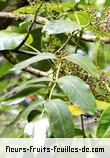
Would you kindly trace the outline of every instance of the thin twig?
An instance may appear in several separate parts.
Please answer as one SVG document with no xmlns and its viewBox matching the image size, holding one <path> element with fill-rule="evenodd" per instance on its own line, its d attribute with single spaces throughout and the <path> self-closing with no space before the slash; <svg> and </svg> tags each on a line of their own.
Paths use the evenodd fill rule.
<svg viewBox="0 0 110 158">
<path fill-rule="evenodd" d="M 77 52 L 79 43 L 82 36 L 82 32 L 83 34 L 82 29 L 79 34 L 79 35 L 76 46 L 74 54 L 75 53 L 76 55 Z"/>
<path fill-rule="evenodd" d="M 17 50 L 22 47 L 27 40 L 31 32 L 33 26 L 36 21 L 37 16 L 39 11 L 43 4 L 44 3 L 41 3 L 36 12 L 33 20 L 30 26 L 26 36 L 22 42 L 21 42 L 17 48 L 15 48 L 15 50 L 18 49 Z"/>
<path fill-rule="evenodd" d="M 25 42 L 25 46 L 26 46 L 34 51 L 39 54 L 41 53 L 39 50 L 30 45 L 26 43 Z"/>
<path fill-rule="evenodd" d="M 16 53 L 27 54 L 25 55 L 34 56 L 40 54 L 36 52 L 35 52 L 22 49 L 18 49 L 20 50 L 16 50 L 16 52 L 12 50 L 11 52 Z"/>
<path fill-rule="evenodd" d="M 59 75 L 61 64 L 61 62 L 58 66 L 58 68 L 56 74 L 54 83 L 50 91 L 49 98 L 49 100 L 51 100 L 52 94 L 57 83 L 57 82 Z"/>
<path fill-rule="evenodd" d="M 70 37 L 69 35 L 67 39 L 62 46 L 55 52 L 53 53 L 55 54 L 59 53 L 67 44 L 72 37 L 72 35 L 70 35 Z"/>
<path fill-rule="evenodd" d="M 79 116 L 81 117 L 81 125 L 83 133 L 83 138 L 87 137 L 85 135 L 84 123 L 83 116 L 84 115 Z"/>
<path fill-rule="evenodd" d="M 95 42 L 95 41 L 97 37 L 94 35 L 90 35 L 84 34 L 86 35 L 83 34 L 81 38 L 83 41 L 90 42 Z M 110 38 L 106 37 L 102 37 L 101 36 L 100 41 L 105 43 L 106 44 L 110 44 Z"/>
<path fill-rule="evenodd" d="M 36 69 L 30 66 L 27 67 L 23 69 L 23 70 L 33 75 L 40 77 L 48 77 L 50 75 L 46 72 L 42 71 L 38 69 Z"/>
</svg>

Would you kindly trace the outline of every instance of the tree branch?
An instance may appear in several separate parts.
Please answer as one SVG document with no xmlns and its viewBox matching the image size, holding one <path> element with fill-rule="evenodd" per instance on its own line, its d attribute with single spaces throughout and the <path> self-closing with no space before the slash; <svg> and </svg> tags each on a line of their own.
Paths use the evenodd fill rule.
<svg viewBox="0 0 110 158">
<path fill-rule="evenodd" d="M 18 13 L 20 14 L 16 14 L 9 12 L 0 12 L 0 18 L 11 19 L 17 21 L 18 20 L 22 20 L 20 21 L 26 20 L 30 18 L 33 18 L 34 15 L 32 14 L 22 14 Z M 83 34 L 81 38 L 83 41 L 90 42 L 94 42 L 96 38 L 96 36 L 95 35 L 91 35 Z M 43 17 L 37 16 L 36 19 L 36 23 L 37 23 L 44 25 L 47 21 L 48 23 L 48 19 L 47 19 Z M 110 38 L 105 37 L 101 37 L 101 41 L 105 43 L 106 44 L 110 44 Z"/>
<path fill-rule="evenodd" d="M 18 13 L 20 14 L 17 13 L 17 14 L 9 12 L 0 12 L 0 18 L 11 19 L 16 21 L 21 20 L 21 21 L 26 20 L 30 18 L 33 18 L 34 15 L 32 14 L 22 14 Z M 36 23 L 43 24 L 44 25 L 48 20 L 47 19 L 43 17 L 37 16 L 36 19 Z"/>
<path fill-rule="evenodd" d="M 22 70 L 38 77 L 47 77 L 50 75 L 46 72 L 42 71 L 38 69 L 36 69 L 30 66 L 27 67 Z M 17 60 L 16 59 L 9 51 L 10 50 L 4 50 L 6 51 L 1 52 L 3 51 L 0 52 L 8 61 L 14 65 L 17 64 Z"/>
<path fill-rule="evenodd" d="M 81 39 L 87 42 L 95 42 L 96 36 L 94 35 L 89 35 L 85 34 L 84 36 L 84 33 L 81 37 Z M 104 42 L 106 44 L 110 44 L 110 38 L 104 37 L 102 37 L 100 38 L 101 42 Z"/>
<path fill-rule="evenodd" d="M 23 70 L 33 75 L 40 77 L 48 77 L 49 76 L 47 72 L 42 71 L 34 68 L 30 66 L 29 66 L 24 69 Z"/>
</svg>

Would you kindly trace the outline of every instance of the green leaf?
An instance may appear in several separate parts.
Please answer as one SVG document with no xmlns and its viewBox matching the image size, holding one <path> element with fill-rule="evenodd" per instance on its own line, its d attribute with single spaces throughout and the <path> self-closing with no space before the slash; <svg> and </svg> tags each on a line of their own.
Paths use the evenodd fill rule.
<svg viewBox="0 0 110 158">
<path fill-rule="evenodd" d="M 23 69 L 32 64 L 40 61 L 50 59 L 54 59 L 55 57 L 55 55 L 50 53 L 40 53 L 42 54 L 38 54 L 38 55 L 28 59 L 17 64 L 16 64 L 12 70 L 15 71 L 17 71 Z"/>
<path fill-rule="evenodd" d="M 74 3 L 77 1 L 73 0 L 63 0 L 64 3 L 76 4 Z"/>
<path fill-rule="evenodd" d="M 39 89 L 44 88 L 48 87 L 47 86 L 43 84 L 39 84 L 35 85 L 27 86 L 27 88 L 24 84 L 25 87 L 20 86 L 15 88 L 18 90 L 14 92 L 16 93 L 13 93 L 11 97 L 7 98 L 9 99 L 16 98 L 24 97 L 29 95 L 33 93 L 34 92 L 35 92 Z M 20 89 L 19 90 L 19 88 L 20 88 Z"/>
<path fill-rule="evenodd" d="M 97 40 L 95 44 L 93 55 L 93 59 L 95 64 L 99 67 L 103 69 L 103 67 L 104 69 L 106 65 L 105 58 L 104 44 L 103 44 L 99 41 L 101 40 Z"/>
<path fill-rule="evenodd" d="M 29 21 L 31 20 L 28 20 L 24 21 L 19 24 L 19 28 L 21 32 L 25 31 L 24 32 L 28 31 L 28 28 L 31 22 Z"/>
<path fill-rule="evenodd" d="M 47 32 L 49 34 L 55 34 L 68 33 L 72 33 L 74 31 L 81 29 L 81 27 L 78 23 L 74 22 L 69 19 L 62 19 L 58 20 L 55 20 L 47 22 L 43 28 L 42 32 Z"/>
<path fill-rule="evenodd" d="M 34 118 L 35 120 L 37 116 L 41 114 L 41 111 L 37 110 L 32 110 L 28 116 L 28 122 L 30 122 L 34 120 Z"/>
<path fill-rule="evenodd" d="M 33 41 L 33 38 L 31 34 L 30 34 L 27 40 L 26 39 L 26 44 L 30 45 Z"/>
<path fill-rule="evenodd" d="M 110 107 L 108 107 L 102 114 L 98 124 L 96 135 L 98 138 L 102 138 L 107 136 L 109 134 L 107 134 L 110 128 Z M 110 134 L 109 135 L 110 137 Z"/>
<path fill-rule="evenodd" d="M 75 76 L 69 75 L 71 76 L 65 76 L 58 79 L 58 83 L 61 88 L 65 93 L 68 97 L 71 103 L 75 104 L 80 107 L 83 111 L 87 113 L 94 114 L 96 111 L 97 110 L 96 105 L 95 99 L 89 87 L 84 81 L 79 78 Z"/>
<path fill-rule="evenodd" d="M 2 30 L 1 32 L 0 30 L 0 50 L 8 50 L 15 49 L 23 40 L 25 36 L 25 34 L 22 34 L 14 33 L 10 31 L 6 30 Z"/>
<path fill-rule="evenodd" d="M 8 94 L 3 97 L 3 100 L 8 99 L 10 99 L 22 97 L 26 96 L 38 90 L 38 89 L 45 88 L 46 88 L 46 83 L 48 82 L 52 82 L 52 79 L 51 79 L 47 77 L 40 77 L 42 78 L 38 78 L 30 80 L 26 82 L 26 81 L 20 85 L 12 89 L 14 90 L 10 91 L 10 97 Z M 3 84 L 2 81 L 1 83 Z M 5 105 L 5 102 L 4 103 Z"/>
<path fill-rule="evenodd" d="M 33 18 L 33 14 L 34 15 L 36 10 L 38 9 L 38 5 L 34 5 L 36 6 L 26 6 L 18 8 L 12 12 L 15 14 L 20 14 L 18 13 L 25 14 L 31 14 L 31 17 L 30 15 L 29 20 Z"/>
<path fill-rule="evenodd" d="M 0 0 L 0 2 L 7 2 L 9 0 Z"/>
<path fill-rule="evenodd" d="M 89 20 L 89 16 L 88 11 L 87 13 L 84 9 L 84 11 L 80 10 L 82 11 L 75 11 L 74 14 L 70 12 L 70 14 L 69 12 L 67 16 L 69 16 L 67 17 L 74 21 L 76 21 L 78 18 L 78 20 L 80 24 L 85 26 L 86 25 L 88 24 L 90 19 Z"/>
<path fill-rule="evenodd" d="M 110 2 L 109 0 L 105 0 L 105 6 L 109 6 Z"/>
<path fill-rule="evenodd" d="M 38 78 L 32 79 L 26 82 L 25 83 L 29 85 L 30 84 L 35 84 L 41 82 L 45 83 L 46 82 L 52 82 L 53 81 L 52 78 L 46 77 L 40 77 L 42 78 Z"/>
<path fill-rule="evenodd" d="M 1 62 L 0 65 L 0 77 L 2 77 L 7 74 L 8 74 L 10 69 L 12 68 L 12 64 L 9 63 L 5 61 L 6 62 Z"/>
<path fill-rule="evenodd" d="M 98 72 L 96 67 L 92 62 L 87 56 L 83 56 L 76 54 L 71 54 L 73 55 L 66 56 L 65 59 L 70 61 L 78 65 L 84 69 L 86 71 L 93 76 L 98 76 Z"/>
<path fill-rule="evenodd" d="M 109 106 L 110 108 L 110 103 L 108 102 L 97 100 L 96 99 L 97 108 L 101 110 L 104 110 L 108 108 Z"/>
<path fill-rule="evenodd" d="M 52 100 L 48 102 L 47 102 L 44 104 L 49 118 L 51 128 L 52 128 L 53 133 L 56 138 L 72 138 L 74 135 L 74 127 L 71 114 L 70 113 L 67 106 L 62 100 L 58 99 L 53 99 L 55 100 Z"/>
<path fill-rule="evenodd" d="M 6 127 L 0 135 L 0 138 L 15 138 L 16 136 L 16 138 L 20 137 L 22 133 L 21 134 L 21 129 L 18 129 L 20 128 L 16 125 L 19 123 L 23 124 L 22 123 L 22 121 L 26 121 L 30 112 L 38 108 L 38 106 L 43 104 L 45 102 L 41 101 L 35 101 L 22 111 L 21 111 L 17 117 L 12 121 L 14 122 L 12 122 L 8 125 Z"/>
</svg>

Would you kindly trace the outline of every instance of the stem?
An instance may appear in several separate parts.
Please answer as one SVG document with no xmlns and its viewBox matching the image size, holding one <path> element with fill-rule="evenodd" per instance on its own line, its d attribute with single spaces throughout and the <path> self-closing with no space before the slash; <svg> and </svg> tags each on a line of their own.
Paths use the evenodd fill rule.
<svg viewBox="0 0 110 158">
<path fill-rule="evenodd" d="M 68 36 L 67 40 L 65 42 L 54 54 L 56 54 L 60 52 L 66 45 L 69 41 L 71 39 L 72 35 L 70 36 Z"/>
<path fill-rule="evenodd" d="M 78 30 L 77 30 L 69 35 L 67 39 L 61 47 L 55 52 L 53 53 L 56 54 L 58 53 L 66 46 L 70 39 L 79 33 L 80 33 L 80 36 L 77 38 L 81 38 L 82 34 L 82 29 Z M 77 44 L 79 43 L 78 41 Z"/>
<path fill-rule="evenodd" d="M 41 52 L 32 46 L 26 43 L 25 42 L 25 46 L 29 47 L 31 49 L 36 52 L 40 54 Z"/>
<path fill-rule="evenodd" d="M 86 138 L 85 134 L 84 123 L 83 119 L 83 115 L 79 116 L 81 117 L 81 125 L 83 133 L 83 138 Z"/>
<path fill-rule="evenodd" d="M 77 15 L 76 14 L 75 12 L 74 15 L 76 19 L 78 24 L 80 25 L 80 22 Z"/>
<path fill-rule="evenodd" d="M 79 43 L 82 35 L 82 30 L 79 34 L 79 35 L 76 46 L 75 53 L 76 55 L 77 52 Z"/>
<path fill-rule="evenodd" d="M 23 46 L 27 40 L 31 32 L 33 26 L 36 21 L 37 16 L 39 11 L 43 4 L 44 3 L 41 3 L 36 12 L 33 20 L 30 26 L 26 36 L 24 39 L 15 50 L 17 50 Z"/>
<path fill-rule="evenodd" d="M 110 88 L 108 84 L 106 82 L 105 85 L 109 93 L 110 93 Z"/>
<path fill-rule="evenodd" d="M 57 83 L 58 78 L 61 65 L 61 61 L 60 63 L 57 70 L 55 80 L 50 92 L 49 96 L 49 100 L 51 100 L 52 94 Z"/>
<path fill-rule="evenodd" d="M 11 52 L 16 53 L 26 54 L 32 56 L 38 55 L 39 53 L 34 52 L 26 50 L 20 49 L 16 51 L 16 52 L 12 50 Z"/>
</svg>

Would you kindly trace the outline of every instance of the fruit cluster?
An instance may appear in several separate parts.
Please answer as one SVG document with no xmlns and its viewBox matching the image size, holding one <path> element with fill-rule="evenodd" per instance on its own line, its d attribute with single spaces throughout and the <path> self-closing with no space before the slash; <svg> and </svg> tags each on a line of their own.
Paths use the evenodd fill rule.
<svg viewBox="0 0 110 158">
<path fill-rule="evenodd" d="M 87 83 L 90 87 L 93 94 L 97 100 L 105 101 L 109 102 L 110 100 L 110 92 L 107 87 L 107 85 L 109 85 L 108 79 L 106 77 L 105 78 L 103 73 L 101 73 L 99 78 L 96 78 L 92 76 L 82 68 L 78 65 L 73 63 L 73 62 L 68 61 L 64 59 L 62 61 L 60 72 L 60 76 L 70 75 L 74 75 L 80 78 Z M 59 57 L 57 61 L 56 61 L 58 65 L 60 59 Z M 58 55 L 62 57 L 60 58 L 63 58 L 64 54 L 62 55 Z M 67 56 L 67 53 L 66 54 Z"/>
<path fill-rule="evenodd" d="M 97 32 L 97 31 L 102 32 L 109 32 L 110 30 L 110 7 L 106 7 L 102 10 L 101 11 L 97 10 L 95 9 L 97 8 L 92 7 L 90 8 L 88 8 L 87 11 L 89 13 L 91 26 L 92 29 Z"/>
</svg>

